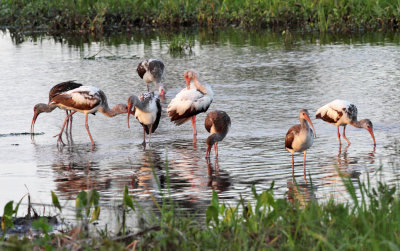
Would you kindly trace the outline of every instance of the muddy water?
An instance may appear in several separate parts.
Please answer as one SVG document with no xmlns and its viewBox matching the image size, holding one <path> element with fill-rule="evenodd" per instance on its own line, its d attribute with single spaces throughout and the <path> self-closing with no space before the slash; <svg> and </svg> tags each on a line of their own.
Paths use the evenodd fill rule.
<svg viewBox="0 0 400 251">
<path fill-rule="evenodd" d="M 398 183 L 400 172 L 399 160 L 400 116 L 400 46 L 396 35 L 369 34 L 344 37 L 324 37 L 309 35 L 294 36 L 294 40 L 287 42 L 278 34 L 263 32 L 246 33 L 239 31 L 206 32 L 202 31 L 189 33 L 195 43 L 192 53 L 177 55 L 168 53 L 169 38 L 174 34 L 138 31 L 134 36 L 119 35 L 119 39 L 105 38 L 96 42 L 89 40 L 80 41 L 43 36 L 15 38 L 8 32 L 0 34 L 0 213 L 8 200 L 18 200 L 29 191 L 33 201 L 44 205 L 38 205 L 39 210 L 52 210 L 46 205 L 51 204 L 50 190 L 53 190 L 71 211 L 64 214 L 73 215 L 73 201 L 80 190 L 95 189 L 100 192 L 102 207 L 112 209 L 120 203 L 123 187 L 127 186 L 146 209 L 154 208 L 148 192 L 158 195 L 158 182 L 163 189 L 167 187 L 165 163 L 168 159 L 171 194 L 183 210 L 196 211 L 202 214 L 209 203 L 214 188 L 226 202 L 236 203 L 241 195 L 250 196 L 252 183 L 260 190 L 267 189 L 274 182 L 276 196 L 306 201 L 312 199 L 323 201 L 331 197 L 343 202 L 349 199 L 338 172 L 357 180 L 370 178 L 372 185 L 381 180 L 394 185 Z M 35 104 L 48 101 L 48 92 L 53 85 L 66 80 L 71 80 L 98 87 L 106 93 L 110 105 L 126 102 L 129 95 L 142 93 L 147 89 L 135 70 L 139 61 L 150 56 L 164 60 L 167 71 L 165 81 L 168 90 L 159 127 L 152 137 L 151 147 L 143 151 L 141 126 L 134 119 L 129 130 L 126 124 L 126 116 L 106 117 L 99 113 L 89 117 L 89 125 L 97 147 L 92 149 L 84 125 L 84 117 L 81 113 L 74 116 L 72 139 L 67 146 L 58 149 L 55 137 L 61 127 L 66 112 L 58 109 L 39 116 L 35 129 L 39 134 L 32 140 L 28 134 Z M 290 154 L 283 148 L 286 131 L 298 121 L 298 111 L 304 107 L 314 114 L 319 107 L 337 98 L 349 100 L 357 105 L 360 118 L 368 118 L 374 123 L 377 145 L 374 149 L 368 131 L 349 127 L 346 134 L 352 143 L 350 147 L 339 150 L 335 126 L 313 119 L 317 134 L 314 144 L 307 154 L 307 171 L 314 187 L 304 185 L 302 161 L 303 154 L 295 155 L 295 179 L 301 186 L 293 186 Z M 215 94 L 210 110 L 218 109 L 226 111 L 231 117 L 232 127 L 224 141 L 219 144 L 219 158 L 206 161 L 205 156 L 207 132 L 204 127 L 205 113 L 197 117 L 198 135 L 197 144 L 193 143 L 191 123 L 177 127 L 166 117 L 166 108 L 171 99 L 185 86 L 183 71 L 195 67 L 200 73 L 201 79 L 211 85 Z M 95 54 L 94 60 L 84 59 Z"/>
</svg>

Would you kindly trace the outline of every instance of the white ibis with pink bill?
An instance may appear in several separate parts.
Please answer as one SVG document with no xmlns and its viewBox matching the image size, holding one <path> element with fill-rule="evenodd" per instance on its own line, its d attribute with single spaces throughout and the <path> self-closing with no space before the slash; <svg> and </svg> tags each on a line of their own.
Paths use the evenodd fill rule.
<svg viewBox="0 0 400 251">
<path fill-rule="evenodd" d="M 317 110 L 316 115 L 316 119 L 321 119 L 326 122 L 333 124 L 337 127 L 337 134 L 339 142 L 339 145 L 341 145 L 341 141 L 340 137 L 339 126 L 343 126 L 343 137 L 348 143 L 350 145 L 350 141 L 346 138 L 345 131 L 347 125 L 351 125 L 357 128 L 364 128 L 370 133 L 375 147 L 376 143 L 373 131 L 373 127 L 372 122 L 368 119 L 363 119 L 359 121 L 357 119 L 357 107 L 349 101 L 341 100 L 337 99 L 323 106 Z"/>
<path fill-rule="evenodd" d="M 185 71 L 184 76 L 186 83 L 186 88 L 181 90 L 170 103 L 168 106 L 167 111 L 170 118 L 176 125 L 181 125 L 187 121 L 191 119 L 192 122 L 193 134 L 195 140 L 197 133 L 195 118 L 197 114 L 207 111 L 213 100 L 213 92 L 211 88 L 208 84 L 201 83 L 199 79 L 199 73 L 195 70 L 190 70 Z M 193 85 L 191 85 L 191 81 L 193 81 Z"/>
</svg>

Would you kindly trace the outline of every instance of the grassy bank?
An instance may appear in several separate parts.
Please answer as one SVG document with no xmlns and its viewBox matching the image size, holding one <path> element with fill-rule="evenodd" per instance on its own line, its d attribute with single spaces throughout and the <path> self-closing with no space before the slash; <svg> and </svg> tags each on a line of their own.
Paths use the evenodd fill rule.
<svg viewBox="0 0 400 251">
<path fill-rule="evenodd" d="M 269 190 L 260 193 L 253 188 L 253 198 L 242 198 L 236 206 L 229 206 L 219 201 L 217 193 L 213 191 L 211 203 L 206 212 L 205 222 L 178 212 L 171 202 L 168 195 L 164 195 L 163 200 L 157 200 L 153 197 L 154 205 L 158 210 L 155 215 L 143 209 L 129 193 L 126 186 L 120 208 L 117 213 L 121 228 L 118 233 L 111 233 L 104 229 L 89 230 L 90 223 L 101 218 L 98 193 L 94 191 L 78 193 L 76 204 L 76 214 L 78 225 L 67 230 L 61 234 L 50 234 L 51 227 L 46 220 L 38 219 L 32 225 L 43 232 L 42 236 L 32 238 L 25 237 L 22 241 L 16 236 L 10 236 L 0 242 L 0 249 L 30 250 L 34 248 L 55 249 L 77 249 L 149 250 L 260 250 L 273 249 L 296 250 L 338 250 L 385 250 L 396 249 L 400 244 L 400 199 L 395 188 L 379 183 L 378 188 L 371 188 L 359 182 L 357 191 L 361 196 L 357 197 L 353 181 L 346 178 L 344 182 L 353 201 L 349 203 L 341 203 L 331 200 L 325 204 L 311 201 L 306 204 L 295 199 L 291 200 L 274 198 L 272 186 Z M 1 228 L 5 229 L 12 226 L 11 217 L 19 207 L 8 203 L 5 208 Z M 141 217 L 141 230 L 135 230 L 126 223 L 129 217 Z M 53 206 L 62 214 L 62 209 L 56 195 L 52 192 Z"/>
<path fill-rule="evenodd" d="M 380 29 L 398 30 L 400 18 L 400 2 L 396 0 L 250 0 L 146 0 L 62 0 L 47 1 L 43 0 L 0 0 L 0 25 L 6 25 L 25 29 L 38 28 L 55 30 L 83 32 L 92 31 L 100 32 L 106 29 L 125 29 L 135 26 L 171 26 L 175 25 L 186 26 L 198 25 L 203 26 L 224 26 L 228 25 L 270 27 L 283 30 L 288 29 L 299 29 L 326 31 L 347 31 L 363 29 L 373 30 Z"/>
</svg>

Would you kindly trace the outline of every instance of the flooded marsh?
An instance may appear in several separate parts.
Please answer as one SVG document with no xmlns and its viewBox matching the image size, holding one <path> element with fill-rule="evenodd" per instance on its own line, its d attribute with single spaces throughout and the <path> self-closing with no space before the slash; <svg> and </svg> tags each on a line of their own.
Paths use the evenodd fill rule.
<svg viewBox="0 0 400 251">
<path fill-rule="evenodd" d="M 397 34 L 368 34 L 341 36 L 294 34 L 290 43 L 279 33 L 232 30 L 218 31 L 199 30 L 184 34 L 195 41 L 192 49 L 183 54 L 170 54 L 168 46 L 174 34 L 161 31 L 138 31 L 134 34 L 103 38 L 98 41 L 87 39 L 76 40 L 51 36 L 23 36 L 18 39 L 6 30 L 0 36 L 0 106 L 0 206 L 11 200 L 19 200 L 29 190 L 33 201 L 45 205 L 51 205 L 50 190 L 55 191 L 63 205 L 70 205 L 72 216 L 75 196 L 80 190 L 95 189 L 100 192 L 101 206 L 110 210 L 120 202 L 124 185 L 149 210 L 155 208 L 148 192 L 158 195 L 157 183 L 166 188 L 166 161 L 168 161 L 171 196 L 183 210 L 203 214 L 210 201 L 213 188 L 219 193 L 219 199 L 235 204 L 241 196 L 251 195 L 251 185 L 255 184 L 258 191 L 267 189 L 275 182 L 274 194 L 281 198 L 324 201 L 333 196 L 337 201 L 346 201 L 349 197 L 339 175 L 349 176 L 354 180 L 370 178 L 372 183 L 382 180 L 389 184 L 398 184 L 400 172 L 399 142 L 400 134 L 399 118 L 400 64 L 399 38 Z M 136 73 L 137 64 L 145 58 L 161 58 L 166 66 L 165 84 L 168 91 L 162 105 L 161 121 L 157 130 L 152 136 L 151 146 L 144 150 L 141 144 L 143 129 L 133 117 L 128 130 L 125 115 L 109 118 L 99 113 L 89 117 L 89 126 L 96 145 L 93 150 L 85 128 L 84 115 L 76 113 L 73 121 L 72 138 L 65 147 L 59 148 L 54 137 L 60 130 L 66 113 L 59 109 L 39 115 L 35 127 L 36 134 L 33 141 L 28 133 L 35 103 L 47 103 L 49 88 L 58 83 L 69 80 L 100 88 L 107 96 L 110 106 L 126 102 L 130 94 L 138 95 L 146 91 L 146 86 Z M 214 92 L 214 99 L 208 112 L 217 109 L 229 113 L 232 123 L 229 133 L 219 145 L 219 158 L 215 160 L 213 152 L 209 161 L 205 159 L 207 132 L 204 127 L 205 113 L 197 115 L 197 144 L 193 142 L 191 121 L 177 127 L 170 122 L 166 112 L 167 106 L 173 97 L 186 86 L 183 72 L 194 67 L 200 74 L 200 79 L 211 86 Z M 349 148 L 343 139 L 340 152 L 335 127 L 315 118 L 315 113 L 319 107 L 337 98 L 348 100 L 357 105 L 359 119 L 367 118 L 372 121 L 377 144 L 375 148 L 368 131 L 347 126 L 346 135 L 352 143 Z M 298 121 L 299 109 L 308 109 L 317 134 L 314 144 L 307 152 L 307 174 L 312 187 L 303 185 L 303 154 L 295 154 L 295 179 L 301 186 L 293 185 L 290 154 L 285 149 L 284 141 L 287 130 Z"/>
</svg>

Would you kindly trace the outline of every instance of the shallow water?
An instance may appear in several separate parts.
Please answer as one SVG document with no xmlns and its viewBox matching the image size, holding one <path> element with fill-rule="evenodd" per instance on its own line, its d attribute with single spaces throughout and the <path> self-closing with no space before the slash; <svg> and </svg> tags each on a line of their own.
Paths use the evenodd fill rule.
<svg viewBox="0 0 400 251">
<path fill-rule="evenodd" d="M 210 202 L 212 189 L 217 190 L 221 199 L 235 204 L 241 195 L 250 197 L 252 183 L 260 190 L 267 189 L 275 181 L 274 193 L 279 197 L 295 198 L 305 201 L 312 199 L 324 201 L 333 196 L 339 201 L 347 201 L 349 197 L 339 175 L 339 171 L 355 181 L 359 178 L 364 181 L 369 175 L 372 185 L 380 180 L 397 185 L 400 173 L 398 140 L 400 135 L 399 119 L 400 115 L 400 50 L 398 34 L 370 34 L 335 37 L 302 34 L 294 36 L 295 40 L 287 42 L 280 34 L 265 32 L 246 33 L 238 30 L 228 31 L 195 31 L 188 34 L 196 41 L 192 54 L 172 55 L 167 51 L 171 33 L 139 31 L 134 34 L 103 38 L 96 42 L 89 39 L 71 40 L 51 36 L 16 37 L 7 32 L 0 34 L 0 122 L 0 214 L 8 200 L 16 201 L 29 191 L 34 202 L 46 205 L 51 204 L 50 189 L 72 210 L 68 214 L 72 215 L 73 201 L 80 190 L 95 189 L 100 192 L 102 207 L 111 209 L 120 203 L 125 184 L 145 208 L 155 208 L 148 193 L 158 194 L 157 181 L 166 189 L 167 183 L 165 162 L 168 158 L 172 197 L 183 210 L 196 211 L 201 215 Z M 130 130 L 126 124 L 126 116 L 106 117 L 99 113 L 89 117 L 90 130 L 97 146 L 92 150 L 84 125 L 84 115 L 74 114 L 73 141 L 63 148 L 58 148 L 54 137 L 60 129 L 66 113 L 57 109 L 50 113 L 40 115 L 34 128 L 38 134 L 32 142 L 28 134 L 35 104 L 48 101 L 48 92 L 52 86 L 62 81 L 71 80 L 98 87 L 106 93 L 110 105 L 124 103 L 131 94 L 140 94 L 146 90 L 145 85 L 136 73 L 136 66 L 143 58 L 162 58 L 167 68 L 165 83 L 168 89 L 159 128 L 152 136 L 151 147 L 143 151 L 141 125 L 132 119 Z M 179 127 L 170 122 L 166 114 L 167 103 L 186 85 L 182 73 L 189 68 L 198 69 L 202 80 L 212 86 L 215 95 L 210 110 L 225 110 L 231 118 L 232 124 L 229 134 L 219 145 L 219 159 L 215 160 L 213 152 L 210 162 L 205 160 L 206 139 L 208 135 L 204 127 L 205 114 L 197 115 L 198 141 L 193 144 L 191 123 L 187 123 Z M 313 115 L 319 107 L 337 98 L 349 100 L 358 106 L 359 119 L 368 118 L 373 122 L 377 144 L 375 150 L 369 132 L 349 126 L 346 133 L 352 143 L 350 147 L 339 150 L 335 126 L 313 119 Z M 284 148 L 285 134 L 291 126 L 298 123 L 298 111 L 303 108 L 309 109 L 318 137 L 307 153 L 307 174 L 314 187 L 304 185 L 302 161 L 303 154 L 295 154 L 295 179 L 301 186 L 293 186 L 290 155 Z M 93 60 L 83 59 L 101 51 Z M 49 211 L 51 207 L 38 205 L 39 209 Z M 153 177 L 152 166 L 158 179 Z M 211 171 L 218 166 L 219 172 Z"/>
</svg>

